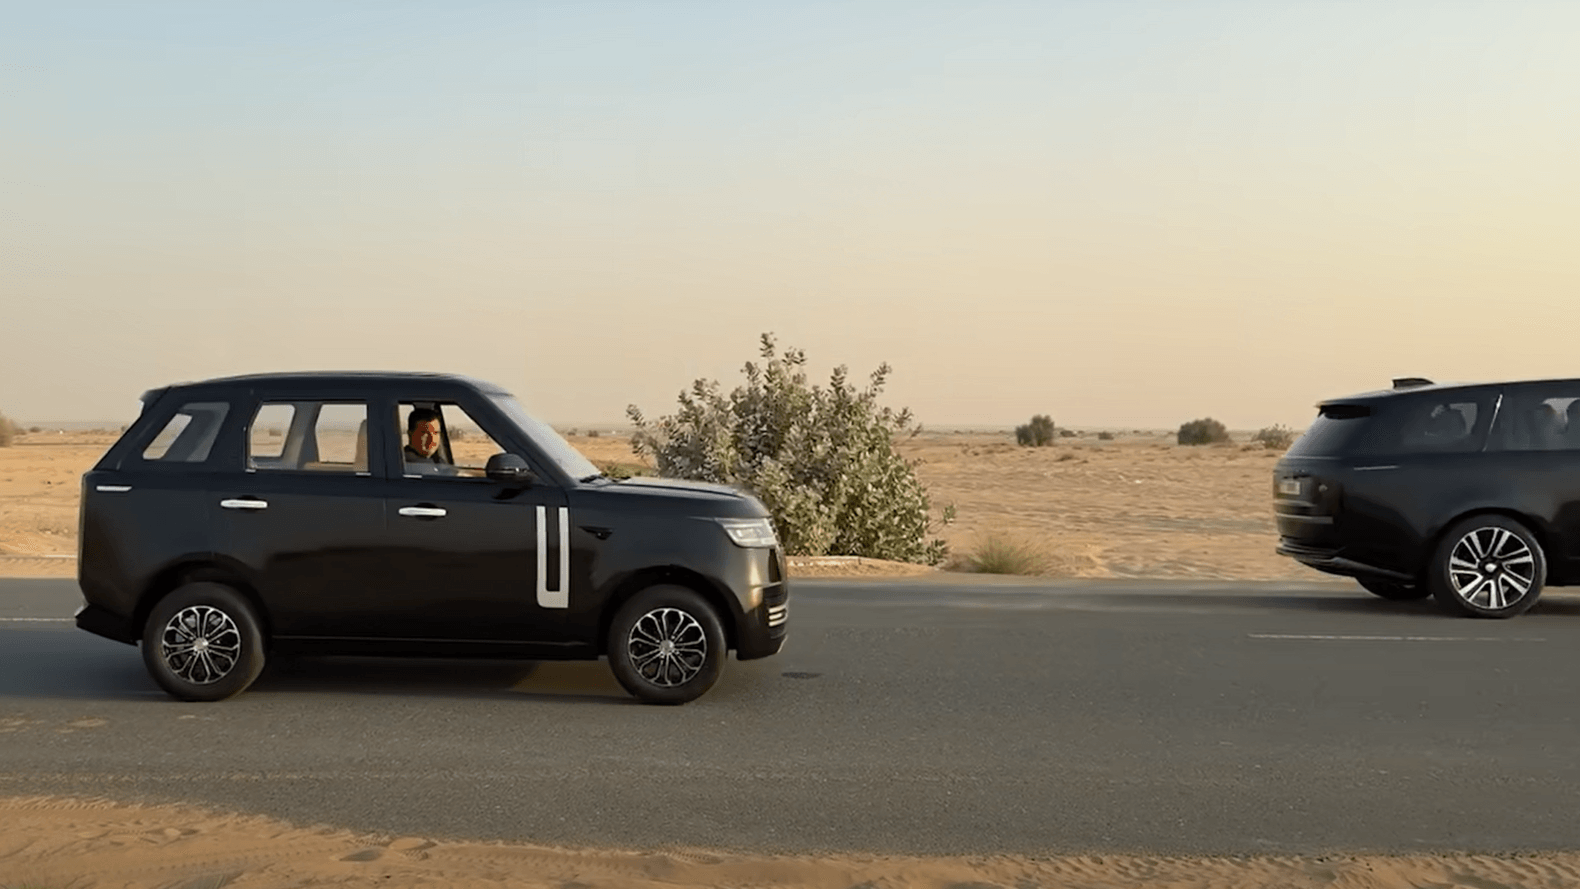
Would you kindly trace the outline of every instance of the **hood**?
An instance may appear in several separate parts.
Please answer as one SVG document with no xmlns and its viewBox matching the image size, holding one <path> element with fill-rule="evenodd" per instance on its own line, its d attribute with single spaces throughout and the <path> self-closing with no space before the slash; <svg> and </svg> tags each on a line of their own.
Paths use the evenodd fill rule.
<svg viewBox="0 0 1580 889">
<path fill-rule="evenodd" d="M 640 490 L 655 494 L 685 495 L 689 494 L 698 495 L 710 499 L 714 497 L 745 498 L 751 496 L 739 488 L 727 485 L 690 480 L 639 476 L 617 482 L 619 489 Z"/>
<path fill-rule="evenodd" d="M 634 507 L 655 514 L 751 518 L 767 516 L 768 512 L 757 498 L 744 490 L 727 485 L 690 480 L 646 477 L 635 477 L 628 479 L 579 489 L 578 496 L 586 498 L 589 505 L 602 500 L 610 507 L 622 509 Z M 623 505 L 614 507 L 614 501 Z"/>
</svg>

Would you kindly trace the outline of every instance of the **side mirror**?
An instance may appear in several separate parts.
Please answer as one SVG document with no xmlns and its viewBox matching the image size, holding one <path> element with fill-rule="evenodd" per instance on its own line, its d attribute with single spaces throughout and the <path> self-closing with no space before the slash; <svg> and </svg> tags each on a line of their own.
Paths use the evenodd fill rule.
<svg viewBox="0 0 1580 889">
<path fill-rule="evenodd" d="M 513 483 L 530 485 L 536 478 L 524 459 L 518 455 L 509 453 L 500 453 L 489 457 L 485 467 L 485 474 L 491 480 L 504 483 Z"/>
</svg>

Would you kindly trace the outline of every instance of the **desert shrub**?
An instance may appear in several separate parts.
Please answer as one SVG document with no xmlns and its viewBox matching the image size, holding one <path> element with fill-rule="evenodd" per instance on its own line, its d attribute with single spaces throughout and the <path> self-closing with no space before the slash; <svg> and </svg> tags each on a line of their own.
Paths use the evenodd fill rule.
<svg viewBox="0 0 1580 889">
<path fill-rule="evenodd" d="M 587 437 L 592 438 L 599 438 L 601 434 L 600 430 L 592 429 L 587 432 Z"/>
<path fill-rule="evenodd" d="M 1219 421 L 1209 418 L 1188 421 L 1180 426 L 1177 435 L 1177 442 L 1181 445 L 1198 445 L 1211 444 L 1230 441 L 1230 437 L 1226 427 Z"/>
<path fill-rule="evenodd" d="M 457 427 L 448 429 L 450 441 L 455 442 L 463 441 L 469 436 L 466 429 Z"/>
<path fill-rule="evenodd" d="M 1078 436 L 1078 433 L 1074 430 L 1066 428 L 1062 428 L 1057 431 L 1060 438 L 1073 438 Z"/>
<path fill-rule="evenodd" d="M 1097 433 L 1097 439 L 1106 441 L 1113 440 L 1115 437 L 1113 433 L 1108 431 L 1101 431 Z"/>
<path fill-rule="evenodd" d="M 1000 533 L 990 533 L 980 539 L 972 550 L 953 565 L 957 569 L 975 573 L 1017 575 L 1036 575 L 1049 573 L 1052 566 L 1051 554 L 1045 545 L 1036 541 Z"/>
<path fill-rule="evenodd" d="M 28 432 L 32 434 L 36 434 L 42 432 L 42 427 L 36 425 L 28 428 Z"/>
<path fill-rule="evenodd" d="M 931 529 L 929 497 L 914 473 L 914 463 L 901 457 L 892 446 L 898 436 L 913 434 L 911 413 L 878 406 L 878 399 L 891 368 L 882 363 L 862 390 L 850 383 L 845 365 L 834 368 L 827 388 L 807 385 L 804 351 L 791 348 L 779 354 L 772 333 L 761 335 L 761 363 L 745 363 L 746 382 L 726 395 L 716 381 L 699 379 L 679 395 L 680 411 L 649 423 L 634 404 L 626 412 L 635 426 L 631 447 L 638 455 L 652 458 L 660 475 L 740 485 L 754 493 L 768 507 L 786 551 L 798 555 L 846 555 L 937 564 L 948 554 L 943 540 L 927 538 Z M 944 510 L 943 522 L 952 519 L 952 509 Z"/>
<path fill-rule="evenodd" d="M 1017 444 L 1023 446 L 1033 446 L 1040 447 L 1052 444 L 1056 433 L 1055 424 L 1048 415 L 1034 415 L 1028 424 L 1017 426 L 1015 432 Z"/>
<path fill-rule="evenodd" d="M 1282 450 L 1287 450 L 1297 437 L 1295 431 L 1288 427 L 1280 424 L 1275 424 L 1274 426 L 1266 427 L 1258 431 L 1253 438 L 1253 442 L 1259 442 L 1265 449 Z"/>
<path fill-rule="evenodd" d="M 641 464 L 615 461 L 610 461 L 599 464 L 599 468 L 605 476 L 615 479 L 625 479 L 642 475 L 647 472 L 647 467 Z"/>
<path fill-rule="evenodd" d="M 2 413 L 0 413 L 0 447 L 7 447 L 12 445 L 15 437 L 20 431 L 20 427 Z"/>
</svg>

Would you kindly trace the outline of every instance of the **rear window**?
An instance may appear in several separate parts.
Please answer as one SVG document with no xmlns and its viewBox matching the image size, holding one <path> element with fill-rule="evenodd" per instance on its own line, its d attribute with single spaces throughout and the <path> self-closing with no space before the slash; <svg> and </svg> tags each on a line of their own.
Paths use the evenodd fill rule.
<svg viewBox="0 0 1580 889">
<path fill-rule="evenodd" d="M 1372 416 L 1372 408 L 1364 405 L 1323 405 L 1319 410 L 1319 415 L 1287 452 L 1287 456 L 1326 457 L 1361 451 Z"/>
</svg>

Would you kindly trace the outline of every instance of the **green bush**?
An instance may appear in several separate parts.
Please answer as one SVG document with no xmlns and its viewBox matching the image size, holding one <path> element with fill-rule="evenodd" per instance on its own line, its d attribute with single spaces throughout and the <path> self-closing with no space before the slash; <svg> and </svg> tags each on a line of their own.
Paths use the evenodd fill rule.
<svg viewBox="0 0 1580 889">
<path fill-rule="evenodd" d="M 1282 425 L 1276 425 L 1260 429 L 1253 438 L 1253 442 L 1260 442 L 1265 449 L 1287 450 L 1297 437 L 1297 433 L 1289 427 Z"/>
<path fill-rule="evenodd" d="M 1056 432 L 1055 424 L 1048 415 L 1034 415 L 1029 423 L 1016 427 L 1015 432 L 1017 444 L 1023 446 L 1034 446 L 1038 447 L 1047 446 L 1053 443 Z"/>
<path fill-rule="evenodd" d="M 678 413 L 649 423 L 635 404 L 626 411 L 635 428 L 631 446 L 638 455 L 652 458 L 659 475 L 739 485 L 753 492 L 768 508 L 787 552 L 797 555 L 843 555 L 937 564 L 948 554 L 943 540 L 927 538 L 932 528 L 929 497 L 914 473 L 914 463 L 903 458 L 892 448 L 896 437 L 915 434 L 910 411 L 878 406 L 878 397 L 892 368 L 883 363 L 870 377 L 870 385 L 859 390 L 849 382 L 846 366 L 834 368 L 827 388 L 807 385 L 804 352 L 793 348 L 779 354 L 773 335 L 765 332 L 760 341 L 761 364 L 749 362 L 744 366 L 745 384 L 725 395 L 716 381 L 700 379 L 680 395 Z M 945 509 L 942 521 L 952 520 L 953 509 Z"/>
<path fill-rule="evenodd" d="M 1230 437 L 1226 427 L 1219 421 L 1208 417 L 1187 422 L 1180 426 L 1177 435 L 1177 442 L 1181 445 L 1202 445 L 1229 441 Z"/>
</svg>

